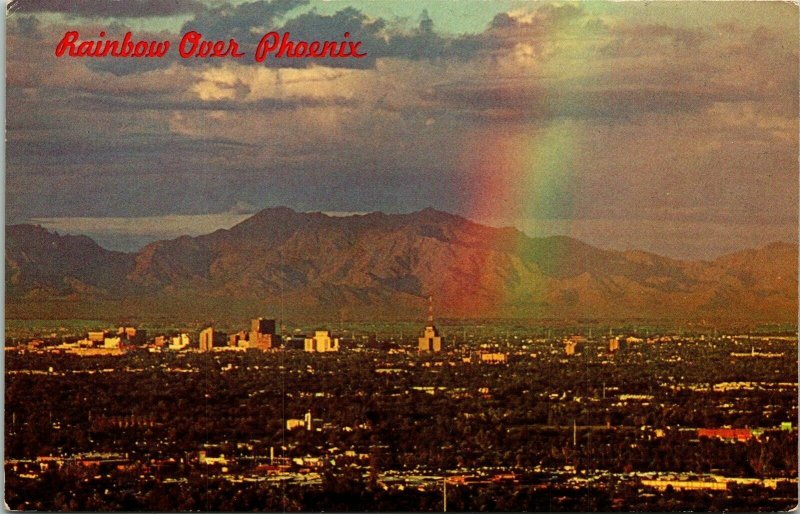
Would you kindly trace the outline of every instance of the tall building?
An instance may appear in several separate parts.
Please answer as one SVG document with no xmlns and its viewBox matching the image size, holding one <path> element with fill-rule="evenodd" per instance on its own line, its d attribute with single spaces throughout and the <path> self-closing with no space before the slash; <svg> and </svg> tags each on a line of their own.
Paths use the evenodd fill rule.
<svg viewBox="0 0 800 514">
<path fill-rule="evenodd" d="M 433 322 L 432 296 L 429 296 L 428 301 L 429 305 L 428 322 L 424 330 L 423 334 L 418 340 L 418 350 L 421 352 L 440 352 L 442 349 L 442 338 L 439 333 Z"/>
<path fill-rule="evenodd" d="M 581 352 L 584 346 L 587 342 L 587 337 L 580 335 L 572 335 L 564 339 L 565 347 L 565 351 L 566 355 L 571 356 Z"/>
<path fill-rule="evenodd" d="M 137 328 L 130 326 L 120 326 L 118 330 L 117 335 L 124 336 L 129 339 L 134 338 L 137 334 Z"/>
<path fill-rule="evenodd" d="M 418 338 L 419 347 L 419 351 L 424 352 L 440 352 L 442 347 L 442 339 L 436 327 L 432 325 L 429 325 L 425 327 L 422 337 Z"/>
<path fill-rule="evenodd" d="M 251 320 L 251 328 L 249 336 L 249 347 L 265 350 L 271 349 L 278 339 L 276 333 L 276 321 L 273 319 L 267 319 L 261 317 Z"/>
<path fill-rule="evenodd" d="M 141 344 L 145 343 L 147 338 L 147 334 L 145 330 L 138 329 L 132 326 L 120 326 L 116 334 L 122 339 L 126 341 L 130 344 Z"/>
<path fill-rule="evenodd" d="M 251 332 L 256 332 L 262 334 L 276 334 L 276 321 L 273 319 L 266 319 L 260 316 L 259 318 L 251 320 Z"/>
<path fill-rule="evenodd" d="M 228 347 L 239 347 L 241 342 L 246 340 L 247 335 L 245 331 L 239 331 L 238 333 L 232 334 L 228 336 Z"/>
<path fill-rule="evenodd" d="M 305 338 L 304 350 L 308 352 L 330 352 L 339 351 L 339 338 L 332 338 L 329 331 L 315 331 L 314 336 Z"/>
<path fill-rule="evenodd" d="M 212 327 L 209 327 L 200 332 L 199 341 L 199 347 L 201 352 L 206 352 L 210 351 L 213 347 L 213 342 L 214 332 Z"/>
</svg>

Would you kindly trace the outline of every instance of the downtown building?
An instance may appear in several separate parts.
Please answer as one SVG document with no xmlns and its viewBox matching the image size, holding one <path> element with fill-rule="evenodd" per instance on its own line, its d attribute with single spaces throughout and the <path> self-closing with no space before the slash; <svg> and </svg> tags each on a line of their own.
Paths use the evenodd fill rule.
<svg viewBox="0 0 800 514">
<path fill-rule="evenodd" d="M 428 301 L 428 322 L 424 329 L 422 336 L 418 338 L 418 352 L 442 352 L 442 338 L 437 328 L 433 322 L 432 296 L 429 296 Z"/>
<path fill-rule="evenodd" d="M 276 321 L 273 319 L 267 319 L 261 317 L 251 320 L 251 328 L 249 334 L 249 348 L 254 348 L 264 350 L 268 350 L 276 346 L 279 340 L 276 331 Z"/>
<path fill-rule="evenodd" d="M 311 336 L 305 338 L 304 345 L 304 350 L 307 352 L 339 352 L 339 339 L 332 337 L 330 332 L 326 330 L 318 330 Z"/>
</svg>

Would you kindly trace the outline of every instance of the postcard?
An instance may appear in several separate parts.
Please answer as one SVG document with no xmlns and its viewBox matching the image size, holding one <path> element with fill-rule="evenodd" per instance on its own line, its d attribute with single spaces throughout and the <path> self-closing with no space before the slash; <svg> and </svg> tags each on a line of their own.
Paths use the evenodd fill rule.
<svg viewBox="0 0 800 514">
<path fill-rule="evenodd" d="M 501 0 L 10 0 L 6 12 L 4 506 L 11 511 L 602 512 L 788 511 L 798 505 L 798 176 L 800 7 L 790 2 L 565 2 Z"/>
</svg>

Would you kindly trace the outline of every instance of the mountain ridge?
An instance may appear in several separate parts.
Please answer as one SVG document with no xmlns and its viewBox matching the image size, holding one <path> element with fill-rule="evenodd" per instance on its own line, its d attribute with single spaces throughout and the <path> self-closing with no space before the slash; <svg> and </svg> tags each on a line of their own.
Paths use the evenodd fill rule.
<svg viewBox="0 0 800 514">
<path fill-rule="evenodd" d="M 458 318 L 508 317 L 513 318 L 575 317 L 673 319 L 737 319 L 795 322 L 797 310 L 797 244 L 779 242 L 702 261 L 674 259 L 639 250 L 603 250 L 566 236 L 531 238 L 515 228 L 493 228 L 432 208 L 407 214 L 372 213 L 342 216 L 297 212 L 287 207 L 267 208 L 231 227 L 195 237 L 187 236 L 153 242 L 134 253 L 107 251 L 85 236 L 62 236 L 33 225 L 8 225 L 6 255 L 7 316 L 21 315 L 36 302 L 59 305 L 58 311 L 79 311 L 118 300 L 138 315 L 174 313 L 181 317 L 213 314 L 220 305 L 233 316 L 244 316 L 265 310 L 288 309 L 297 316 L 371 318 L 392 316 L 418 317 L 428 294 L 435 296 L 437 313 Z"/>
</svg>

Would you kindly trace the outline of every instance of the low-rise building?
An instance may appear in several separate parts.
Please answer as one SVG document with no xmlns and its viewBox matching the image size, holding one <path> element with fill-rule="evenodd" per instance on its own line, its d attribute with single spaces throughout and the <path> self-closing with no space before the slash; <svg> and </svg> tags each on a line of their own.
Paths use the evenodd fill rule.
<svg viewBox="0 0 800 514">
<path fill-rule="evenodd" d="M 491 364 L 499 364 L 506 363 L 508 359 L 507 354 L 503 353 L 495 352 L 497 353 L 485 353 L 481 354 L 481 362 Z"/>
<path fill-rule="evenodd" d="M 306 338 L 304 348 L 306 352 L 334 352 L 339 351 L 339 338 L 332 338 L 329 331 L 321 330 L 319 331 L 315 331 L 314 335 Z"/>
<path fill-rule="evenodd" d="M 107 349 L 118 349 L 121 345 L 121 341 L 120 337 L 106 337 L 104 339 L 104 343 L 103 347 Z"/>
<path fill-rule="evenodd" d="M 169 349 L 175 351 L 181 350 L 185 348 L 190 344 L 190 340 L 188 334 L 182 332 L 180 335 L 172 337 L 170 339 Z"/>
<path fill-rule="evenodd" d="M 300 419 L 286 419 L 286 430 L 304 429 L 310 431 L 311 431 L 313 427 L 313 423 L 310 410 L 304 416 L 304 418 Z"/>
<path fill-rule="evenodd" d="M 697 433 L 698 437 L 715 438 L 726 440 L 732 440 L 741 442 L 745 442 L 754 437 L 753 430 L 748 428 L 698 428 Z"/>
<path fill-rule="evenodd" d="M 104 331 L 89 331 L 87 335 L 87 336 L 90 341 L 97 342 L 103 342 L 107 333 Z"/>
</svg>

